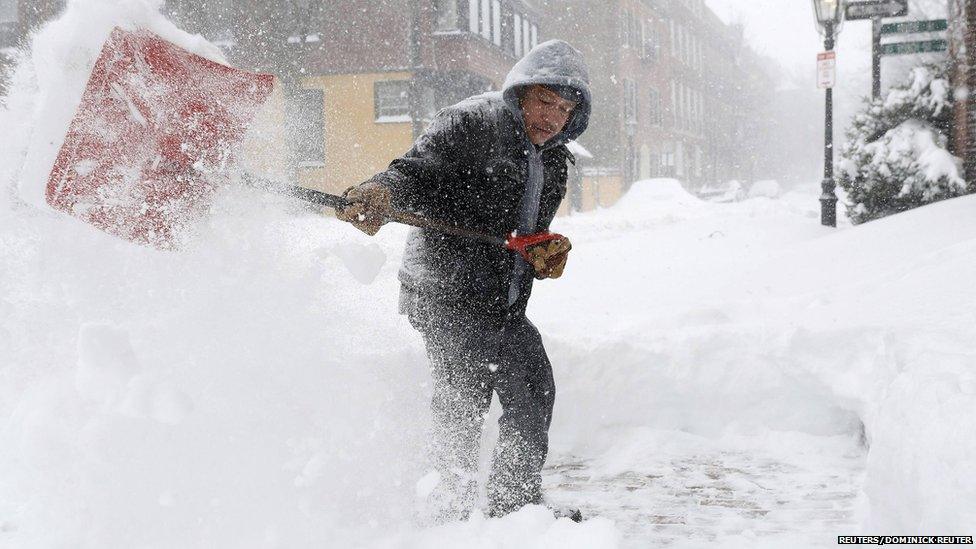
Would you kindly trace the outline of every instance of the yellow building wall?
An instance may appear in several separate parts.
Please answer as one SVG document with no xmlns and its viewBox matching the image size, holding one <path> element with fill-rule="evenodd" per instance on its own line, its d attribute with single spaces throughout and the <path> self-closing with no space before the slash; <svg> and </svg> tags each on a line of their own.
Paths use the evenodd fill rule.
<svg viewBox="0 0 976 549">
<path fill-rule="evenodd" d="M 378 81 L 397 80 L 410 80 L 411 74 L 407 72 L 334 75 L 308 77 L 303 82 L 303 87 L 310 89 L 322 89 L 324 93 L 325 157 L 324 166 L 299 168 L 299 185 L 336 194 L 369 178 L 376 173 L 385 170 L 391 161 L 406 152 L 413 145 L 412 126 L 411 122 L 379 123 L 375 122 L 374 101 L 374 83 Z"/>
<path fill-rule="evenodd" d="M 622 178 L 618 176 L 603 176 L 598 178 L 594 183 L 598 190 L 597 200 L 600 207 L 609 207 L 615 204 L 624 195 L 625 191 L 624 183 Z"/>
<path fill-rule="evenodd" d="M 624 195 L 624 187 L 623 180 L 620 176 L 610 175 L 585 175 L 582 181 L 581 211 L 586 212 L 602 207 L 608 207 L 613 205 Z M 565 198 L 556 215 L 565 215 L 569 213 L 568 207 L 569 199 Z"/>
</svg>

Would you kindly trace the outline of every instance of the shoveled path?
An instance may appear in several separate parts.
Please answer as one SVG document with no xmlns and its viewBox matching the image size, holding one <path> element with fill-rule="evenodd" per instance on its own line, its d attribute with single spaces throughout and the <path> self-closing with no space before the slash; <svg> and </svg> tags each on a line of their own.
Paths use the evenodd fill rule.
<svg viewBox="0 0 976 549">
<path fill-rule="evenodd" d="M 684 456 L 672 446 L 668 453 L 643 455 L 640 467 L 630 471 L 611 472 L 594 460 L 583 460 L 570 455 L 552 456 L 544 476 L 549 498 L 555 503 L 580 506 L 586 516 L 602 516 L 614 520 L 624 536 L 623 547 L 780 547 L 799 548 L 836 546 L 837 535 L 857 534 L 855 509 L 864 467 L 864 453 L 856 443 L 838 445 L 835 437 L 807 437 L 793 449 L 783 448 L 770 452 L 752 449 L 741 443 L 696 445 Z M 686 433 L 675 433 L 675 438 L 686 438 Z"/>
</svg>

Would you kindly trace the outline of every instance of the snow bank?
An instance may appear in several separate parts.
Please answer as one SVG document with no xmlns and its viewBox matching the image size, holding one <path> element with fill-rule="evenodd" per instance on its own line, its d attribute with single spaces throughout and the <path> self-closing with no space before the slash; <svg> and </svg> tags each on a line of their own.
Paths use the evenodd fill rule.
<svg viewBox="0 0 976 549">
<path fill-rule="evenodd" d="M 976 274 L 976 222 L 971 214 L 976 197 L 951 200 L 841 232 L 820 228 L 816 218 L 794 211 L 789 203 L 757 199 L 735 204 L 710 204 L 707 216 L 606 236 L 605 224 L 613 209 L 558 221 L 558 231 L 574 239 L 574 250 L 561 289 L 540 285 L 532 312 L 538 325 L 548 326 L 560 390 L 554 421 L 558 450 L 575 455 L 599 455 L 618 470 L 639 469 L 642 452 L 655 453 L 655 440 L 639 443 L 647 429 L 674 430 L 712 438 L 745 437 L 795 431 L 821 436 L 863 437 L 867 449 L 864 530 L 918 534 L 928 531 L 964 531 L 976 522 L 975 441 L 976 419 L 965 410 L 976 409 L 976 383 L 971 281 Z M 806 199 L 815 209 L 817 196 L 811 192 Z M 620 451 L 622 440 L 633 450 Z"/>
<path fill-rule="evenodd" d="M 426 532 L 413 527 L 416 482 L 427 472 L 421 459 L 427 413 L 428 373 L 421 341 L 396 310 L 396 270 L 405 230 L 391 227 L 373 241 L 346 224 L 311 214 L 286 200 L 251 189 L 224 189 L 184 250 L 168 253 L 133 245 L 49 209 L 42 196 L 48 173 L 102 43 L 113 26 L 150 29 L 189 49 L 219 60 L 216 48 L 175 28 L 157 13 L 158 1 L 79 0 L 33 37 L 31 49 L 15 71 L 0 127 L 0 334 L 0 545 L 18 547 L 352 547 L 403 539 L 417 546 L 443 546 L 442 538 L 464 545 L 467 536 L 488 547 L 509 546 L 513 530 L 528 544 L 558 542 L 568 547 L 614 547 L 616 535 L 608 521 L 569 525 L 530 509 L 516 516 Z"/>
<path fill-rule="evenodd" d="M 761 180 L 755 182 L 749 187 L 748 196 L 751 198 L 763 197 L 770 198 L 777 198 L 781 193 L 781 189 L 779 183 L 774 180 Z"/>
</svg>

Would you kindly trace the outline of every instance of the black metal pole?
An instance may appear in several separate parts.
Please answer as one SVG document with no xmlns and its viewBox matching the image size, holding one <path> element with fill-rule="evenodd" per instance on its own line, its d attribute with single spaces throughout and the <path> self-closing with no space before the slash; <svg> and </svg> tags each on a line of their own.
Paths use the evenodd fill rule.
<svg viewBox="0 0 976 549">
<path fill-rule="evenodd" d="M 822 225 L 836 228 L 836 208 L 837 198 L 834 192 L 835 184 L 833 170 L 833 105 L 832 88 L 826 88 L 825 115 L 825 153 L 824 176 L 822 183 L 822 194 L 820 198 L 821 206 L 821 217 Z M 829 22 L 825 24 L 825 51 L 832 51 L 834 47 L 834 24 Z"/>
<path fill-rule="evenodd" d="M 877 100 L 881 95 L 881 35 L 882 20 L 879 18 L 872 18 L 872 97 Z"/>
</svg>

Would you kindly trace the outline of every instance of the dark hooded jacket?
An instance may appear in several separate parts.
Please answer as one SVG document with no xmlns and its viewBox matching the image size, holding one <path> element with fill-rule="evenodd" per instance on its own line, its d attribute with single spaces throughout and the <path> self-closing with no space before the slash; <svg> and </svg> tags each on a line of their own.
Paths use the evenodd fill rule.
<svg viewBox="0 0 976 549">
<path fill-rule="evenodd" d="M 543 182 L 535 232 L 547 230 L 566 192 L 568 162 L 576 162 L 564 144 L 582 134 L 588 124 L 591 104 L 587 70 L 580 53 L 564 41 L 552 40 L 536 47 L 511 69 L 502 92 L 475 96 L 440 111 L 411 149 L 372 179 L 390 187 L 395 209 L 414 212 L 427 217 L 498 236 L 506 236 L 519 226 L 520 206 L 529 173 L 528 159 L 532 145 L 526 134 L 519 102 L 519 88 L 536 84 L 571 87 L 579 92 L 580 100 L 564 130 L 541 148 Z M 515 269 L 519 256 L 500 247 L 429 230 L 413 229 L 409 237 L 399 278 L 402 284 L 401 312 L 407 313 L 423 302 L 516 316 L 523 315 L 534 278 L 522 268 Z M 518 287 L 517 300 L 510 302 L 511 287 Z"/>
</svg>

